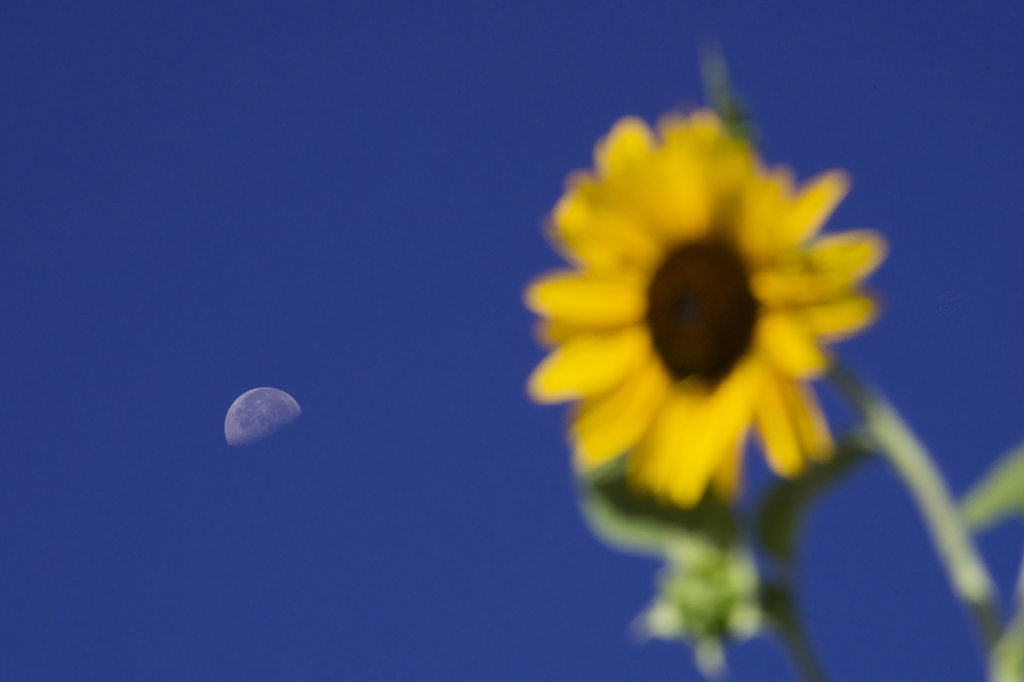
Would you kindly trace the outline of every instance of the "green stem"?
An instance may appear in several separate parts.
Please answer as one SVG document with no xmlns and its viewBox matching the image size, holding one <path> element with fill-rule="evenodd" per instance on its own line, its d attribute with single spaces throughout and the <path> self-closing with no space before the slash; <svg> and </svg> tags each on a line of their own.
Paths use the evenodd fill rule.
<svg viewBox="0 0 1024 682">
<path fill-rule="evenodd" d="M 990 658 L 990 682 L 1017 682 L 1024 677 L 1024 560 L 1022 560 L 1015 591 L 1015 613 L 1007 625 L 999 642 L 993 649 Z"/>
<path fill-rule="evenodd" d="M 827 676 L 812 647 L 809 640 L 805 634 L 795 608 L 791 589 L 787 585 L 773 584 L 764 588 L 762 595 L 762 605 L 801 676 L 807 682 L 827 682 Z"/>
<path fill-rule="evenodd" d="M 886 399 L 863 383 L 847 369 L 836 362 L 830 374 L 830 380 L 860 412 L 866 427 L 875 444 L 901 477 L 918 506 L 940 559 L 946 570 L 955 595 L 965 603 L 975 622 L 985 646 L 986 654 L 990 655 L 1000 636 L 1002 625 L 996 602 L 994 583 L 976 548 L 942 476 L 928 452 L 912 431 Z"/>
<path fill-rule="evenodd" d="M 782 630 L 781 635 L 783 641 L 803 679 L 807 682 L 827 682 L 827 678 L 822 667 L 812 649 L 808 640 L 805 636 L 802 629 L 798 628 L 793 630 Z"/>
<path fill-rule="evenodd" d="M 1014 590 L 1014 595 L 1015 615 L 1024 619 L 1024 557 L 1022 557 L 1021 564 L 1019 568 L 1016 582 Z"/>
</svg>

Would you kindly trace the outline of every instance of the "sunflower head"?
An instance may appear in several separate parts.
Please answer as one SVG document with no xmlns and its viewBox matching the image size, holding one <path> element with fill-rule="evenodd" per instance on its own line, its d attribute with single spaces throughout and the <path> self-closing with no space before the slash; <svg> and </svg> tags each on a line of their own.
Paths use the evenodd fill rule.
<svg viewBox="0 0 1024 682">
<path fill-rule="evenodd" d="M 859 284 L 883 259 L 886 245 L 878 234 L 867 229 L 820 236 L 820 229 L 849 187 L 848 178 L 840 171 L 827 172 L 796 188 L 791 171 L 764 167 L 751 145 L 728 134 L 714 114 L 701 110 L 689 116 L 671 115 L 662 120 L 656 133 L 637 118 L 623 118 L 596 147 L 594 170 L 572 174 L 551 218 L 550 239 L 570 266 L 537 278 L 526 290 L 526 305 L 542 317 L 538 335 L 552 350 L 529 379 L 529 394 L 540 403 L 574 401 L 569 432 L 576 466 L 584 472 L 626 453 L 628 479 L 635 488 L 682 507 L 692 507 L 710 486 L 725 500 L 736 496 L 747 435 L 753 432 L 772 469 L 785 477 L 799 474 L 806 461 L 827 457 L 833 445 L 810 383 L 829 366 L 825 343 L 856 333 L 874 320 L 877 305 Z"/>
</svg>

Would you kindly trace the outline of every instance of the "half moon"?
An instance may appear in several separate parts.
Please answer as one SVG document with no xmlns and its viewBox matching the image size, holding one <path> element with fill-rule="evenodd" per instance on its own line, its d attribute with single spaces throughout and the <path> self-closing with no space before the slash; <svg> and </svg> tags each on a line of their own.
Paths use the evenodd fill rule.
<svg viewBox="0 0 1024 682">
<path fill-rule="evenodd" d="M 227 443 L 232 446 L 245 445 L 259 441 L 293 423 L 301 414 L 301 408 L 291 395 L 276 388 L 263 387 L 250 390 L 244 393 L 233 402 L 226 415 L 224 429 Z"/>
</svg>

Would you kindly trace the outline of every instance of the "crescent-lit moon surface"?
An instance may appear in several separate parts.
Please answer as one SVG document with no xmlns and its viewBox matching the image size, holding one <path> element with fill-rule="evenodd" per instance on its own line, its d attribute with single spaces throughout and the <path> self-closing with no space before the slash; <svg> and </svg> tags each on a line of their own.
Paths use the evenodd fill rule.
<svg viewBox="0 0 1024 682">
<path fill-rule="evenodd" d="M 224 429 L 227 443 L 232 446 L 245 445 L 259 441 L 293 423 L 301 414 L 301 408 L 292 396 L 276 388 L 260 387 L 245 392 L 233 402 L 226 415 Z"/>
</svg>

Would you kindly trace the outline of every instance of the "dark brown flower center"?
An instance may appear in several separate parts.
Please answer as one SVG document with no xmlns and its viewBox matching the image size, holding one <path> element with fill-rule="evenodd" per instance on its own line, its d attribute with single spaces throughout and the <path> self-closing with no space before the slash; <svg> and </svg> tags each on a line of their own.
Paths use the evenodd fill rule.
<svg viewBox="0 0 1024 682">
<path fill-rule="evenodd" d="M 693 375 L 716 383 L 728 374 L 750 345 L 757 315 L 757 302 L 749 288 L 747 271 L 738 253 L 728 244 L 711 240 L 684 244 L 669 254 L 655 274 L 649 286 L 647 319 L 655 348 L 667 368 L 677 381 Z"/>
</svg>

